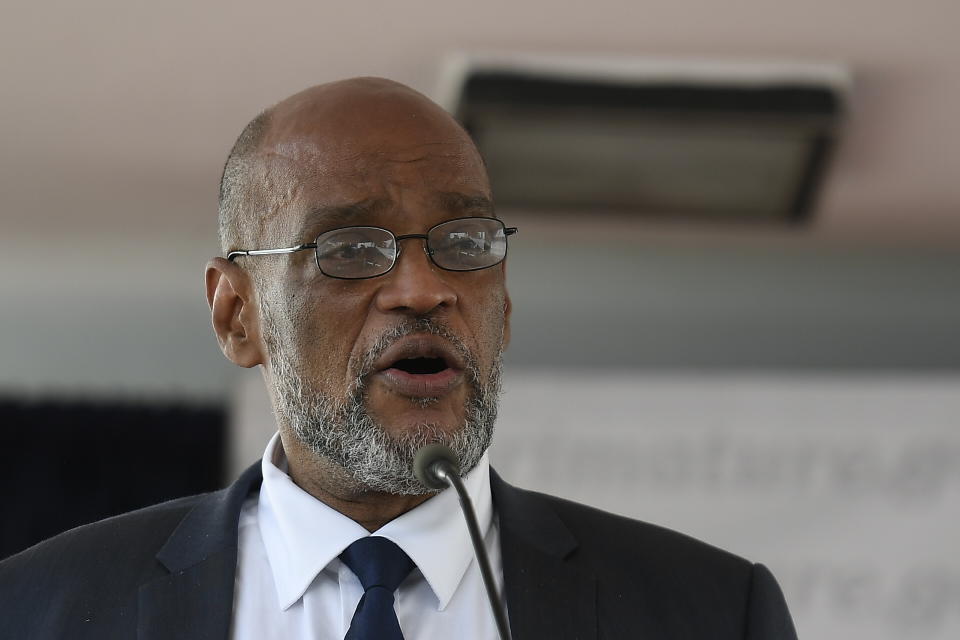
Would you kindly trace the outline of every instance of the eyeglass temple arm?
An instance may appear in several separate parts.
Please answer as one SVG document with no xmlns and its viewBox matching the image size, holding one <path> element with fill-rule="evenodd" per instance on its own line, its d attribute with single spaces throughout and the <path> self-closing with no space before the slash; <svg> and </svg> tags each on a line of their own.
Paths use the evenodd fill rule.
<svg viewBox="0 0 960 640">
<path fill-rule="evenodd" d="M 518 228 L 516 227 L 505 227 L 504 230 L 505 235 L 509 236 L 518 233 Z"/>
<path fill-rule="evenodd" d="M 308 249 L 316 249 L 317 243 L 307 243 L 292 247 L 271 249 L 251 250 L 238 250 L 229 252 L 225 259 L 232 261 L 239 256 L 253 256 L 262 255 L 289 254 Z"/>
</svg>

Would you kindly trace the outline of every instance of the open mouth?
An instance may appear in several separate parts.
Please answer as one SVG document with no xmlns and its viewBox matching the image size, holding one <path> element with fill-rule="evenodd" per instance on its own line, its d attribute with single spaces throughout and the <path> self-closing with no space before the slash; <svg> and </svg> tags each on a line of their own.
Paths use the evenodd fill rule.
<svg viewBox="0 0 960 640">
<path fill-rule="evenodd" d="M 439 373 L 449 368 L 446 362 L 443 358 L 433 357 L 416 357 L 414 358 L 405 358 L 397 361 L 390 367 L 414 375 L 427 375 Z"/>
<path fill-rule="evenodd" d="M 412 335 L 401 339 L 392 345 L 381 357 L 375 365 L 378 372 L 376 376 L 394 392 L 404 396 L 422 398 L 429 397 L 438 398 L 448 393 L 462 383 L 464 379 L 462 359 L 449 342 L 438 336 L 428 335 Z"/>
</svg>

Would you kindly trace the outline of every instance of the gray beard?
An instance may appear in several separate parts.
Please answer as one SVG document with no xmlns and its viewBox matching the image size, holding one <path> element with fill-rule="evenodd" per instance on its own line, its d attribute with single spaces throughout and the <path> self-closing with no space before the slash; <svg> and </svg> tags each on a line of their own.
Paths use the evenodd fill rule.
<svg viewBox="0 0 960 640">
<path fill-rule="evenodd" d="M 272 381 L 278 419 L 288 426 L 299 441 L 318 457 L 324 458 L 342 468 L 359 488 L 399 495 L 420 495 L 433 492 L 417 480 L 413 471 L 413 460 L 418 450 L 426 444 L 441 443 L 451 448 L 458 456 L 463 476 L 476 466 L 491 443 L 501 387 L 502 343 L 498 349 L 487 380 L 481 383 L 477 360 L 460 339 L 443 325 L 428 317 L 408 320 L 381 336 L 353 370 L 359 372 L 345 399 L 339 402 L 315 387 L 301 375 L 294 359 L 294 353 L 278 329 L 269 308 L 262 308 L 262 329 L 271 360 Z M 389 346 L 402 337 L 414 333 L 427 333 L 439 335 L 451 343 L 466 364 L 465 372 L 470 391 L 466 404 L 464 423 L 449 434 L 436 424 L 425 423 L 395 436 L 389 434 L 382 424 L 373 418 L 367 408 L 366 382 L 373 364 Z M 429 406 L 438 400 L 429 398 L 410 401 L 421 406 Z"/>
</svg>

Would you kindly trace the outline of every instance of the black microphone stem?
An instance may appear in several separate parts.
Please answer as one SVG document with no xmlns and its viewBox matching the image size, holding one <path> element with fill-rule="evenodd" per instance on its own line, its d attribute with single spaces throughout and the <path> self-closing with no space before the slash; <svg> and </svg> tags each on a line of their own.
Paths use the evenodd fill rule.
<svg viewBox="0 0 960 640">
<path fill-rule="evenodd" d="M 471 539 L 501 640 L 511 640 L 510 628 L 502 606 L 502 601 L 496 587 L 488 555 L 481 534 L 471 500 L 459 474 L 455 472 L 450 463 L 443 459 L 434 463 L 433 468 L 437 476 L 444 480 L 456 490 L 467 525 Z"/>
</svg>

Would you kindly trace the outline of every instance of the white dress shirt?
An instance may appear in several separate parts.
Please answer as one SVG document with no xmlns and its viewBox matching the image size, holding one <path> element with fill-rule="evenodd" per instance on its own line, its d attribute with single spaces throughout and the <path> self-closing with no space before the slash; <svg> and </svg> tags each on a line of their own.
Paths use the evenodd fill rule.
<svg viewBox="0 0 960 640">
<path fill-rule="evenodd" d="M 270 440 L 262 460 L 263 483 L 258 495 L 249 497 L 240 513 L 238 561 L 231 637 L 235 640 L 299 639 L 322 640 L 344 638 L 363 592 L 360 581 L 337 556 L 355 540 L 370 535 L 385 536 L 404 550 L 417 566 L 395 592 L 395 608 L 405 640 L 422 640 L 444 638 L 496 640 L 497 630 L 455 491 L 445 490 L 370 534 L 364 527 L 301 490 L 287 474 L 287 464 L 278 433 Z M 487 454 L 464 480 L 475 507 L 500 594 L 503 582 L 498 525 L 492 507 Z"/>
</svg>

